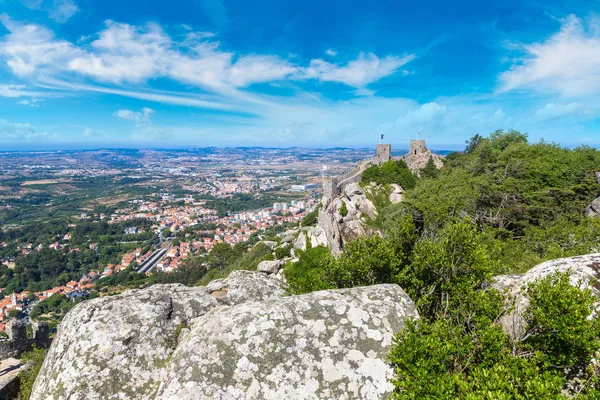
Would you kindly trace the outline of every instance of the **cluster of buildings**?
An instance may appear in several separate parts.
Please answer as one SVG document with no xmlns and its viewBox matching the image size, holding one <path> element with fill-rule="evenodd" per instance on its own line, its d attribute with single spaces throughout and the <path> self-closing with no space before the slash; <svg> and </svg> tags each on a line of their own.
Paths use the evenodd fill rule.
<svg viewBox="0 0 600 400">
<path fill-rule="evenodd" d="M 75 299 L 89 296 L 89 290 L 95 286 L 95 282 L 99 277 L 98 272 L 91 272 L 82 277 L 79 281 L 71 281 L 62 286 L 55 287 L 47 290 L 33 293 L 36 297 L 31 297 L 29 291 L 24 291 L 20 293 L 13 293 L 4 297 L 0 301 L 0 332 L 4 332 L 7 323 L 10 318 L 11 311 L 22 311 L 35 302 L 47 299 L 53 295 L 58 293 L 62 294 L 71 299 Z M 4 292 L 4 288 L 0 288 L 0 293 Z"/>
</svg>

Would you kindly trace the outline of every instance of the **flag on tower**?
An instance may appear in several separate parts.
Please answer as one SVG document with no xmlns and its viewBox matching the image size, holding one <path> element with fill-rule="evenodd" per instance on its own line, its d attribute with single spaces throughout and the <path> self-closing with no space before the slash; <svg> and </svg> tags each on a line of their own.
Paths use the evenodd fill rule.
<svg viewBox="0 0 600 400">
<path fill-rule="evenodd" d="M 384 138 L 384 134 L 381 134 L 381 140 L 385 139 Z"/>
</svg>

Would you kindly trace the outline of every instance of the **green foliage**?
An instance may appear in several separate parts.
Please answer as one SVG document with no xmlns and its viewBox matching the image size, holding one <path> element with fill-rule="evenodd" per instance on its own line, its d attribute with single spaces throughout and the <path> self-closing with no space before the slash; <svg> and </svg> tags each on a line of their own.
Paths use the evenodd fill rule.
<svg viewBox="0 0 600 400">
<path fill-rule="evenodd" d="M 275 250 L 275 259 L 280 260 L 282 259 L 290 256 L 292 247 L 289 244 L 288 246 L 278 247 Z"/>
<path fill-rule="evenodd" d="M 413 245 L 417 237 L 416 229 L 410 217 L 406 216 L 394 229 L 387 232 L 384 237 L 377 235 L 362 237 L 347 244 L 339 258 L 326 266 L 326 279 L 333 286 L 339 288 L 362 286 L 384 283 L 395 283 L 399 274 L 405 269 L 408 264 Z"/>
<path fill-rule="evenodd" d="M 430 157 L 427 164 L 420 171 L 420 176 L 423 178 L 435 178 L 439 175 L 439 171 L 432 157 Z"/>
<path fill-rule="evenodd" d="M 255 270 L 261 261 L 273 259 L 271 248 L 263 243 L 259 243 L 247 252 L 241 252 L 241 249 L 234 250 L 237 255 L 229 260 L 227 265 L 222 268 L 214 268 L 210 263 L 211 267 L 203 277 L 196 282 L 196 285 L 205 285 L 215 279 L 226 278 L 233 270 Z"/>
<path fill-rule="evenodd" d="M 313 226 L 317 224 L 319 208 L 320 210 L 321 206 L 320 204 L 316 209 L 306 215 L 301 222 L 302 227 Z"/>
<path fill-rule="evenodd" d="M 590 289 L 581 289 L 569 284 L 569 273 L 559 273 L 545 278 L 529 286 L 527 293 L 530 300 L 530 305 L 524 316 L 527 322 L 526 344 L 534 350 L 540 351 L 548 363 L 558 368 L 575 367 L 581 369 L 588 365 L 594 355 L 600 348 L 600 321 L 596 318 L 588 320 L 587 317 L 594 311 L 597 298 Z"/>
<path fill-rule="evenodd" d="M 339 214 L 343 217 L 347 216 L 348 214 L 348 209 L 345 201 L 342 200 L 342 204 L 339 209 Z"/>
<path fill-rule="evenodd" d="M 33 319 L 35 319 L 42 315 L 47 314 L 55 314 L 59 319 L 66 314 L 69 310 L 73 308 L 77 303 L 69 300 L 64 294 L 56 293 L 48 298 L 36 304 L 32 309 L 30 316 Z"/>
<path fill-rule="evenodd" d="M 297 294 L 308 293 L 314 291 L 335 288 L 325 279 L 325 270 L 333 263 L 333 259 L 328 248 L 319 246 L 314 248 L 309 248 L 305 251 L 300 253 L 298 262 L 294 263 L 288 263 L 284 270 L 284 273 L 292 293 Z"/>
<path fill-rule="evenodd" d="M 19 400 L 27 400 L 29 399 L 37 376 L 41 368 L 47 352 L 47 350 L 38 347 L 34 345 L 32 350 L 21 355 L 21 361 L 30 365 L 28 369 L 21 373 L 20 378 L 20 383 L 18 397 Z"/>
<path fill-rule="evenodd" d="M 476 227 L 468 221 L 458 221 L 446 226 L 441 230 L 428 237 L 423 237 L 416 245 L 413 253 L 411 265 L 399 279 L 400 285 L 415 299 L 421 315 L 427 318 L 449 317 L 469 306 L 474 301 L 472 297 L 479 288 L 488 282 L 499 269 L 498 265 L 490 256 L 490 248 L 485 236 L 477 232 Z"/>
<path fill-rule="evenodd" d="M 405 328 L 397 334 L 389 357 L 395 372 L 393 382 L 396 388 L 394 398 L 399 399 L 566 399 L 577 393 L 576 398 L 599 398 L 598 380 L 591 362 L 592 357 L 600 347 L 598 319 L 587 320 L 597 298 L 588 290 L 582 290 L 569 284 L 569 273 L 563 273 L 548 277 L 531 285 L 527 291 L 531 302 L 525 314 L 528 324 L 528 330 L 523 341 L 513 341 L 495 322 L 503 312 L 498 292 L 493 291 L 483 292 L 471 301 L 479 305 L 477 309 L 459 323 L 447 318 L 440 318 L 433 321 L 410 321 Z M 567 379 L 577 375 L 579 381 L 567 396 Z"/>
<path fill-rule="evenodd" d="M 561 216 L 578 221 L 582 219 L 582 211 L 596 195 L 598 191 L 593 172 L 600 166 L 600 151 L 587 147 L 582 147 L 572 150 L 544 142 L 529 144 L 525 135 L 515 131 L 503 132 L 498 130 L 487 138 L 475 137 L 467 147 L 467 152 L 447 157 L 444 167 L 437 178 L 418 180 L 416 189 L 407 193 L 406 200 L 423 219 L 426 225 L 434 229 L 458 217 L 468 216 L 480 226 L 498 229 L 503 236 L 521 236 L 529 226 L 540 226 L 551 222 Z"/>
<path fill-rule="evenodd" d="M 363 173 L 361 183 L 366 184 L 373 182 L 379 185 L 386 184 L 398 184 L 405 189 L 412 189 L 416 184 L 416 178 L 412 173 L 405 162 L 402 160 L 397 161 L 389 161 L 379 166 L 374 165 L 366 169 Z"/>
</svg>

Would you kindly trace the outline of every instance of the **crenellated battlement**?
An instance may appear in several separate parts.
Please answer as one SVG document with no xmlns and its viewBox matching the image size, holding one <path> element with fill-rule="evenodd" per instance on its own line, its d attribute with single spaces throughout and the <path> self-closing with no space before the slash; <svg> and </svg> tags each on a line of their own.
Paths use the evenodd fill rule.
<svg viewBox="0 0 600 400">
<path fill-rule="evenodd" d="M 22 353 L 31 350 L 35 344 L 39 347 L 48 348 L 50 345 L 52 340 L 49 336 L 49 328 L 46 322 L 32 322 L 33 338 L 27 338 L 26 325 L 22 320 L 12 319 L 6 326 L 6 331 L 8 335 L 8 339 L 0 340 L 0 359 L 12 358 L 19 358 Z"/>
</svg>

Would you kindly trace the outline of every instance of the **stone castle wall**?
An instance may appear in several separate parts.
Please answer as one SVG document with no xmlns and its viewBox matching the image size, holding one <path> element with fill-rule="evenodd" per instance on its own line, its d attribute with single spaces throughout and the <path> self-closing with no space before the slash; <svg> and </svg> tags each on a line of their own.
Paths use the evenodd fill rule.
<svg viewBox="0 0 600 400">
<path fill-rule="evenodd" d="M 354 183 L 359 183 L 362 178 L 362 174 L 370 165 L 380 165 L 391 160 L 404 160 L 408 165 L 412 172 L 418 175 L 420 170 L 426 165 L 430 157 L 433 158 L 435 165 L 439 168 L 443 167 L 442 157 L 431 152 L 425 145 L 425 140 L 411 140 L 409 153 L 398 157 L 391 157 L 391 144 L 377 144 L 377 150 L 376 157 L 358 162 L 354 168 L 345 174 L 339 176 L 326 178 L 323 185 L 324 187 L 323 197 L 330 201 L 342 193 L 347 186 Z"/>
<path fill-rule="evenodd" d="M 33 332 L 33 338 L 27 338 L 26 327 L 23 321 L 14 319 L 7 324 L 6 329 L 9 338 L 4 340 L 0 340 L 0 359 L 13 358 L 19 358 L 23 352 L 29 351 L 33 348 L 33 344 L 39 347 L 48 348 L 53 340 L 49 338 L 49 326 L 44 322 L 32 322 Z"/>
</svg>

